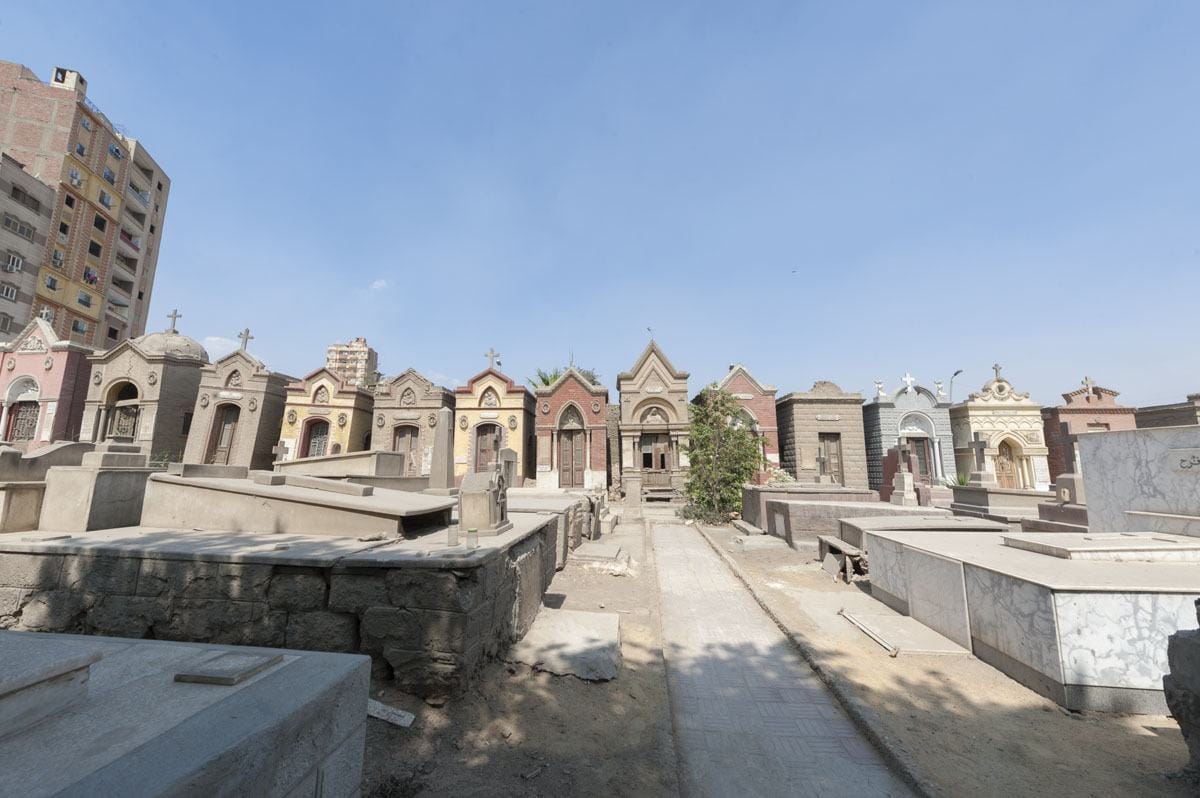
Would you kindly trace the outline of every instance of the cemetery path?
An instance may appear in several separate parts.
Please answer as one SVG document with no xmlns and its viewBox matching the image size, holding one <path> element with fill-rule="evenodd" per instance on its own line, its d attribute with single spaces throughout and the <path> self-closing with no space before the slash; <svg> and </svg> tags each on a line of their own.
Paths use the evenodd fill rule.
<svg viewBox="0 0 1200 798">
<path fill-rule="evenodd" d="M 661 597 L 662 632 L 683 794 L 696 796 L 755 795 L 912 795 L 911 789 L 890 770 L 800 655 L 694 527 L 654 522 L 651 532 Z"/>
</svg>

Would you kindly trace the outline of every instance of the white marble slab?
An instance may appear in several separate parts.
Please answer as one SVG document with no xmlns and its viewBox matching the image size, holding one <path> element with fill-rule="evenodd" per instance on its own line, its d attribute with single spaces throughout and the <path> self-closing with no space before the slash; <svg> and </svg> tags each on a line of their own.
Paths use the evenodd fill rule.
<svg viewBox="0 0 1200 798">
<path fill-rule="evenodd" d="M 1054 596 L 1057 611 L 1059 643 L 1065 683 L 1109 687 L 1125 687 L 1162 690 L 1162 677 L 1167 671 L 1167 637 L 1180 629 L 1195 628 L 1195 601 L 1200 594 L 1133 594 L 1111 593 L 1097 594 L 1059 593 Z"/>
<path fill-rule="evenodd" d="M 869 554 L 869 561 L 872 588 L 876 586 L 898 599 L 906 602 L 908 598 L 906 567 L 903 544 L 868 533 L 864 536 Z"/>
<path fill-rule="evenodd" d="M 968 650 L 971 646 L 971 637 L 964 583 L 963 568 L 961 562 L 915 550 L 907 550 L 904 558 L 907 571 L 908 587 L 909 615 Z"/>
<path fill-rule="evenodd" d="M 1057 642 L 1053 595 L 1047 588 L 986 569 L 965 565 L 964 572 L 972 635 L 982 642 L 1059 683 L 1064 680 Z"/>
<path fill-rule="evenodd" d="M 1200 536 L 1200 466 L 1191 466 L 1195 449 L 1200 449 L 1200 425 L 1086 434 L 1079 436 L 1078 442 L 1087 498 L 1090 529 L 1095 532 L 1170 532 Z M 1180 467 L 1185 460 L 1189 467 Z"/>
</svg>

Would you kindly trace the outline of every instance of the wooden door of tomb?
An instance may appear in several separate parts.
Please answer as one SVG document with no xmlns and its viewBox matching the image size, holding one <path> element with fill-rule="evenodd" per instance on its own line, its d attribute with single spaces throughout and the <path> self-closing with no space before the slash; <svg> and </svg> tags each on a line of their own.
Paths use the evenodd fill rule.
<svg viewBox="0 0 1200 798">
<path fill-rule="evenodd" d="M 483 424 L 476 428 L 475 453 L 475 472 L 484 472 L 490 470 L 498 460 L 498 456 L 501 445 L 501 434 L 500 427 L 494 424 Z"/>
<path fill-rule="evenodd" d="M 841 433 L 819 433 L 819 446 L 825 457 L 825 464 L 826 474 L 831 477 L 836 484 L 845 484 L 844 479 L 841 449 Z"/>
<path fill-rule="evenodd" d="M 11 416 L 10 424 L 7 433 L 7 440 L 15 442 L 31 441 L 35 436 L 40 407 L 39 403 L 35 401 L 22 401 L 14 404 L 10 410 Z"/>
<path fill-rule="evenodd" d="M 319 420 L 311 423 L 308 428 L 301 457 L 318 457 L 325 456 L 329 442 L 329 423 L 323 420 Z"/>
<path fill-rule="evenodd" d="M 211 464 L 228 465 L 237 427 L 240 417 L 240 410 L 238 406 L 230 404 L 219 406 L 217 411 L 213 429 L 210 439 L 210 451 L 207 461 Z"/>
<path fill-rule="evenodd" d="M 559 434 L 560 445 L 559 460 L 559 481 L 560 487 L 583 487 L 584 483 L 585 453 L 585 442 L 586 434 L 584 430 L 561 430 Z"/>
<path fill-rule="evenodd" d="M 916 457 L 918 469 L 916 476 L 919 481 L 925 484 L 931 484 L 934 471 L 932 467 L 932 455 L 931 446 L 928 438 L 920 437 L 907 437 L 905 442 Z"/>
<path fill-rule="evenodd" d="M 997 483 L 1000 488 L 1015 489 L 1019 487 L 1017 479 L 1016 466 L 1016 459 L 1012 446 L 1007 440 L 999 445 L 996 460 L 996 473 Z"/>
<path fill-rule="evenodd" d="M 419 472 L 419 467 L 417 463 L 419 429 L 411 425 L 403 425 L 395 428 L 393 440 L 393 451 L 398 452 L 404 455 L 403 473 L 408 476 L 416 476 Z"/>
</svg>

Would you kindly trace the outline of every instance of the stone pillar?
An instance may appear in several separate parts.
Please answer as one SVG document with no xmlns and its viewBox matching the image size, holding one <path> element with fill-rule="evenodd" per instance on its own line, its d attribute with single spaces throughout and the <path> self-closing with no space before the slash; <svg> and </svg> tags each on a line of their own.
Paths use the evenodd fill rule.
<svg viewBox="0 0 1200 798">
<path fill-rule="evenodd" d="M 454 417 L 451 409 L 442 407 L 438 410 L 431 461 L 429 491 L 444 495 L 454 493 L 454 465 L 453 437 Z"/>
<path fill-rule="evenodd" d="M 941 441 L 938 437 L 931 438 L 932 446 L 932 456 L 934 460 L 934 475 L 937 482 L 939 483 L 945 479 L 944 467 L 942 459 L 942 452 Z"/>
<path fill-rule="evenodd" d="M 8 425 L 10 410 L 10 405 L 5 402 L 2 412 L 0 412 L 0 440 L 7 440 L 8 434 Z"/>
<path fill-rule="evenodd" d="M 98 442 L 102 441 L 106 438 L 107 424 L 109 409 L 107 406 L 101 406 L 99 413 L 99 423 L 94 438 L 94 440 Z"/>
</svg>

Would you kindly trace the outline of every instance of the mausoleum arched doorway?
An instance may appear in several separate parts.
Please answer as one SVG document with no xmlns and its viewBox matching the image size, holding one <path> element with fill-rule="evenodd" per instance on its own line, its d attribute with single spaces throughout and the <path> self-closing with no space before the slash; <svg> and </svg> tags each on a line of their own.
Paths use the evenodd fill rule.
<svg viewBox="0 0 1200 798">
<path fill-rule="evenodd" d="M 419 429 L 416 425 L 408 424 L 394 426 L 393 433 L 392 450 L 404 456 L 402 473 L 407 476 L 416 476 L 419 472 L 418 462 L 419 452 L 418 444 L 419 440 Z"/>
<path fill-rule="evenodd" d="M 105 440 L 113 439 L 132 442 L 136 438 L 140 413 L 140 393 L 135 383 L 123 381 L 114 384 L 109 390 L 106 402 L 102 412 L 102 426 Z"/>
<path fill-rule="evenodd" d="M 587 443 L 587 435 L 584 419 L 579 409 L 573 404 L 565 407 L 559 418 L 556 432 L 558 437 L 558 454 L 559 488 L 583 488 L 584 484 L 588 450 Z"/>
<path fill-rule="evenodd" d="M 214 413 L 213 427 L 210 431 L 208 451 L 206 457 L 206 462 L 210 464 L 224 465 L 228 464 L 236 437 L 237 429 L 240 418 L 240 407 L 232 403 L 225 403 L 217 406 Z"/>
<path fill-rule="evenodd" d="M 478 424 L 475 429 L 473 445 L 474 465 L 474 472 L 482 472 L 490 470 L 498 460 L 499 452 L 502 446 L 503 433 L 499 424 L 489 423 Z"/>
<path fill-rule="evenodd" d="M 3 411 L 4 419 L 3 428 L 5 440 L 16 443 L 25 443 L 35 438 L 40 411 L 40 389 L 37 382 L 32 377 L 24 376 L 13 382 L 8 391 Z"/>
<path fill-rule="evenodd" d="M 325 456 L 329 448 L 330 427 L 328 422 L 324 419 L 314 419 L 307 422 L 302 439 L 300 454 L 301 458 Z"/>
<path fill-rule="evenodd" d="M 995 468 L 997 483 L 1000 488 L 1009 489 L 1019 489 L 1023 486 L 1019 471 L 1020 467 L 1020 450 L 1007 439 L 1000 442 L 997 448 L 997 454 L 995 460 Z"/>
<path fill-rule="evenodd" d="M 932 420 L 923 413 L 912 412 L 905 415 L 900 421 L 898 435 L 899 442 L 907 445 L 917 459 L 917 479 L 923 483 L 931 485 L 939 482 L 942 478 L 940 443 L 937 438 Z"/>
</svg>

